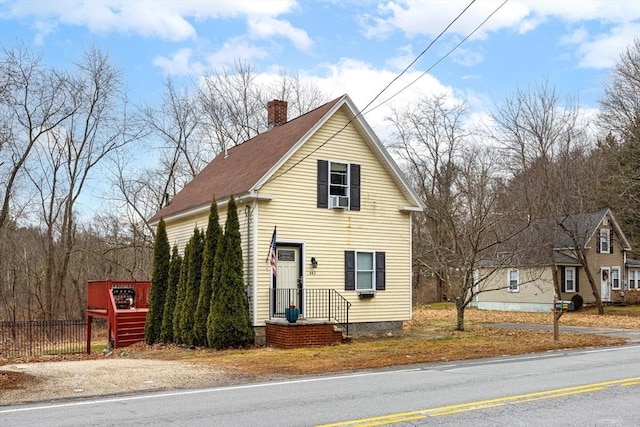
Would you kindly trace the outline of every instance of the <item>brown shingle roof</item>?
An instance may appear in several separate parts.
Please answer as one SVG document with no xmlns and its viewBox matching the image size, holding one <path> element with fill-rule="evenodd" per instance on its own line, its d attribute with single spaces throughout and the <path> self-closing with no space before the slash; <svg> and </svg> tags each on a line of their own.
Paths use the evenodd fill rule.
<svg viewBox="0 0 640 427">
<path fill-rule="evenodd" d="M 151 218 L 151 222 L 203 206 L 209 206 L 214 196 L 219 200 L 223 200 L 232 195 L 238 196 L 248 192 L 275 164 L 344 97 L 344 95 L 321 106 L 282 125 L 278 126 L 228 150 L 226 154 L 221 152 L 173 198 L 170 204 L 164 207 Z"/>
</svg>

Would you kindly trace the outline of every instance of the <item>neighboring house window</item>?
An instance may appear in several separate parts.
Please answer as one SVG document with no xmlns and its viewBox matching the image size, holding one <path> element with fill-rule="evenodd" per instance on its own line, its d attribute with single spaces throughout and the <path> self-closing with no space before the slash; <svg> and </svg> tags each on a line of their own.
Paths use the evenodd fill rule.
<svg viewBox="0 0 640 427">
<path fill-rule="evenodd" d="M 616 289 L 617 290 L 621 289 L 620 278 L 620 267 L 612 267 L 611 274 L 612 285 L 612 289 Z"/>
<path fill-rule="evenodd" d="M 322 208 L 339 209 L 360 210 L 360 165 L 351 163 L 330 161 L 326 160 L 318 160 L 317 165 L 317 207 Z"/>
<path fill-rule="evenodd" d="M 633 289 L 640 288 L 640 271 L 638 270 L 629 270 L 629 289 Z"/>
<path fill-rule="evenodd" d="M 345 251 L 345 290 L 370 291 L 376 290 L 380 291 L 386 289 L 385 258 L 385 252 L 361 251 Z"/>
<path fill-rule="evenodd" d="M 612 253 L 611 238 L 611 231 L 607 229 L 601 229 L 600 232 L 599 238 L 598 253 Z"/>
<path fill-rule="evenodd" d="M 575 279 L 576 271 L 575 267 L 565 267 L 564 290 L 566 292 L 576 292 L 575 285 Z"/>
<path fill-rule="evenodd" d="M 519 271 L 517 270 L 509 270 L 508 273 L 508 291 L 511 292 L 519 292 Z"/>
<path fill-rule="evenodd" d="M 572 266 L 566 266 L 561 268 L 561 292 L 579 292 L 579 273 L 577 268 Z"/>
</svg>

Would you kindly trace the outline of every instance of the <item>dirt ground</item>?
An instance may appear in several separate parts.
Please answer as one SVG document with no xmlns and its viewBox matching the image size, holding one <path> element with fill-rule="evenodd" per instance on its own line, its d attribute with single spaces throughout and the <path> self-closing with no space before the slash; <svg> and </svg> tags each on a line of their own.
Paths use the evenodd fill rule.
<svg viewBox="0 0 640 427">
<path fill-rule="evenodd" d="M 137 359 L 119 357 L 114 359 L 64 361 L 11 364 L 3 366 L 0 372 L 0 405 L 78 397 L 96 396 L 148 390 L 156 390 L 213 386 L 218 386 L 241 382 L 245 379 L 218 367 L 187 362 Z"/>
</svg>

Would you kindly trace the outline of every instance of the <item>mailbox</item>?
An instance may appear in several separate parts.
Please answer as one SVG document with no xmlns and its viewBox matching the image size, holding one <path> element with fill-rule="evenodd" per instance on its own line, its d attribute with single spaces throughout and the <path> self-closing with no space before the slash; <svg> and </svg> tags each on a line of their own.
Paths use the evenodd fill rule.
<svg viewBox="0 0 640 427">
<path fill-rule="evenodd" d="M 574 305 L 573 301 L 570 301 L 558 300 L 556 301 L 555 302 L 555 309 L 558 311 L 573 311 L 574 309 Z"/>
</svg>

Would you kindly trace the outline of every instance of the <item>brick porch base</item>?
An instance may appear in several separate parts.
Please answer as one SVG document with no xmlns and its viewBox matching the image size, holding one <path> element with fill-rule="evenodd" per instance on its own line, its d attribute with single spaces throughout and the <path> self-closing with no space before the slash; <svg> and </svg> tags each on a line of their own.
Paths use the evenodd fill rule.
<svg viewBox="0 0 640 427">
<path fill-rule="evenodd" d="M 343 333 L 334 323 L 302 320 L 292 323 L 285 320 L 275 319 L 266 322 L 266 345 L 282 348 L 290 348 L 314 346 L 327 345 L 339 343 L 343 341 Z"/>
</svg>

